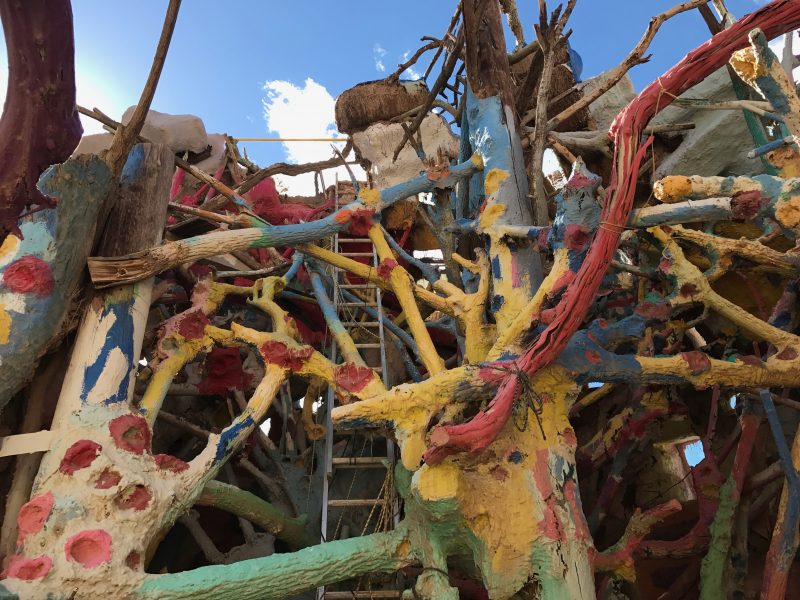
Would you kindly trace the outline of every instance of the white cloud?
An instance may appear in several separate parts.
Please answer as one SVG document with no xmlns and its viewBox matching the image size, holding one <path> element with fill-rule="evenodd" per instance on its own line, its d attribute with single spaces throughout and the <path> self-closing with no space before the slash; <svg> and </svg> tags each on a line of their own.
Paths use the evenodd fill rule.
<svg viewBox="0 0 800 600">
<path fill-rule="evenodd" d="M 380 44 L 376 43 L 373 48 L 373 56 L 376 70 L 382 73 L 386 71 L 383 61 L 384 56 L 386 55 L 386 51 Z"/>
<path fill-rule="evenodd" d="M 415 70 L 413 66 L 411 66 L 404 71 L 404 75 L 409 79 L 413 81 L 419 80 L 422 76 Z M 411 51 L 407 49 L 402 56 L 401 63 L 408 61 L 411 55 Z"/>
<path fill-rule="evenodd" d="M 336 129 L 334 116 L 335 100 L 324 86 L 308 77 L 301 88 L 289 81 L 276 80 L 264 83 L 265 97 L 263 101 L 265 121 L 268 129 L 283 138 L 298 138 L 342 137 Z M 303 163 L 327 160 L 334 155 L 329 143 L 317 142 L 283 142 L 287 160 L 294 163 Z M 294 177 L 278 177 L 279 182 L 293 195 L 314 195 L 314 175 L 310 173 Z M 337 174 L 339 179 L 349 181 L 349 175 L 344 167 L 324 171 L 323 175 L 326 185 L 332 185 Z M 358 165 L 351 165 L 355 176 L 360 179 L 365 178 L 365 173 Z M 337 144 L 339 148 L 343 148 L 344 144 Z"/>
</svg>

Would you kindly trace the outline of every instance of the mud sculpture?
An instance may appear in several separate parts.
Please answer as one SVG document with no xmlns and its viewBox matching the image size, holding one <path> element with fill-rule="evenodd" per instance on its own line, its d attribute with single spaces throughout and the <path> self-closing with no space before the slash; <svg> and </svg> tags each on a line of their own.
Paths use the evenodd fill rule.
<svg viewBox="0 0 800 600">
<path fill-rule="evenodd" d="M 630 57 L 589 86 L 580 86 L 565 36 L 575 0 L 549 14 L 542 1 L 534 42 L 526 42 L 513 1 L 462 0 L 448 29 L 384 81 L 358 85 L 340 98 L 336 114 L 362 162 L 387 186 L 337 182 L 310 199 L 281 196 L 270 176 L 318 171 L 347 162 L 350 149 L 323 163 L 259 168 L 240 154 L 234 139 L 217 137 L 187 153 L 140 137 L 180 5 L 172 0 L 143 98 L 121 126 L 99 111 L 75 107 L 71 82 L 55 92 L 65 106 L 45 126 L 71 133 L 78 108 L 116 130 L 107 152 L 68 157 L 79 140 L 66 132 L 49 154 L 2 172 L 0 218 L 7 234 L 0 250 L 0 394 L 7 460 L 0 598 L 285 598 L 323 587 L 332 598 L 337 581 L 363 584 L 353 597 L 486 598 L 790 597 L 800 520 L 798 276 L 800 216 L 800 104 L 794 83 L 766 42 L 800 27 L 800 1 L 776 0 L 736 21 L 718 1 L 719 21 L 701 0 L 687 1 L 654 18 Z M 319 542 L 320 439 L 346 432 L 395 442 L 398 458 L 386 479 L 401 496 L 385 530 Z M 712 110 L 746 111 L 763 174 L 672 174 L 650 181 L 685 125 L 650 121 L 672 102 L 688 106 L 684 92 L 725 68 L 740 99 L 706 104 Z M 662 22 L 679 13 L 698 10 L 714 35 L 625 105 L 607 131 L 597 131 L 592 105 L 641 60 Z M 365 317 L 384 321 L 391 377 L 370 367 L 356 333 L 337 308 L 360 303 Z M 39 2 L 1 12 L 9 45 L 28 52 L 20 33 L 45 10 Z M 440 69 L 425 85 L 399 82 L 401 72 L 431 50 Z M 554 149 L 568 176 L 555 188 L 540 168 L 545 148 Z M 360 240 L 363 261 L 330 249 L 331 236 Z M 354 288 L 370 284 L 384 293 L 380 316 Z M 703 446 L 700 464 L 688 467 L 681 448 L 695 439 Z M 414 250 L 442 249 L 442 267 L 431 267 Z M 49 42 L 62 62 L 72 43 L 57 36 Z M 29 73 L 29 88 L 47 85 L 51 70 Z M 332 267 L 346 273 L 353 291 L 333 286 Z M 518 47 L 506 53 L 503 13 Z M 403 573 L 402 589 L 375 575 Z M 13 183 L 39 177 L 38 191 Z M 174 553 L 179 542 L 195 549 L 184 558 Z M 334 432 L 322 426 L 329 410 Z"/>
</svg>

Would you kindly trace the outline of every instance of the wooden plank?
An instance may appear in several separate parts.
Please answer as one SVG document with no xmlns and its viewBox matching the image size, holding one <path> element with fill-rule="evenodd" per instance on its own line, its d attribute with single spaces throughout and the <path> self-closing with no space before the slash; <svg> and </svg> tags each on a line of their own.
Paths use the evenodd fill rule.
<svg viewBox="0 0 800 600">
<path fill-rule="evenodd" d="M 43 430 L 39 432 L 19 434 L 0 438 L 0 458 L 38 452 L 48 451 L 55 432 L 48 430 Z"/>
</svg>

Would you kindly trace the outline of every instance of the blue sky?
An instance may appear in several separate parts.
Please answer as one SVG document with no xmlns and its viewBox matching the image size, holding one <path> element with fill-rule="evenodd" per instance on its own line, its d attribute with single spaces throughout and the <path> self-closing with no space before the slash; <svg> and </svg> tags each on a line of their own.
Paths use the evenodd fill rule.
<svg viewBox="0 0 800 600">
<path fill-rule="evenodd" d="M 340 92 L 362 81 L 377 79 L 392 71 L 406 52 L 414 52 L 422 35 L 441 36 L 456 6 L 453 0 L 407 0 L 400 2 L 353 0 L 238 1 L 234 8 L 213 0 L 184 0 L 153 108 L 162 112 L 196 114 L 204 120 L 208 132 L 225 132 L 238 138 L 277 135 L 268 129 L 264 107 L 265 98 L 277 109 L 270 124 L 282 135 L 322 135 L 332 127 L 332 101 Z M 73 0 L 79 103 L 98 107 L 115 117 L 137 100 L 150 65 L 167 2 L 152 0 L 132 4 L 121 0 Z M 570 24 L 574 31 L 570 42 L 583 58 L 585 78 L 616 65 L 641 37 L 651 16 L 672 6 L 678 0 L 579 0 Z M 639 90 L 709 36 L 705 24 L 695 10 L 665 23 L 651 47 L 652 62 L 637 67 L 630 73 Z M 311 160 L 330 156 L 327 144 L 283 146 L 283 144 L 247 144 L 248 155 L 263 166 L 279 160 Z M 534 0 L 517 0 L 528 41 L 533 38 Z M 765 3 L 759 0 L 728 0 L 728 6 L 738 17 Z M 379 71 L 378 58 L 387 71 Z M 264 88 L 265 82 L 271 82 L 270 92 Z"/>
</svg>

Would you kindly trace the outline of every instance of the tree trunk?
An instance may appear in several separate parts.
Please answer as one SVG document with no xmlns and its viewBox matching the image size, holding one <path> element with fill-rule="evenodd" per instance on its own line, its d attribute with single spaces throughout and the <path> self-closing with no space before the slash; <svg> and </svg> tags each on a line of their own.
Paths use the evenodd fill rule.
<svg viewBox="0 0 800 600">
<path fill-rule="evenodd" d="M 0 126 L 0 241 L 10 232 L 18 233 L 17 220 L 23 208 L 33 205 L 52 205 L 52 201 L 35 187 L 40 175 L 48 166 L 65 161 L 75 148 L 82 134 L 76 103 L 72 14 L 70 0 L 8 0 L 0 4 L 0 10 L 8 53 L 9 76 L 7 94 Z"/>
</svg>

